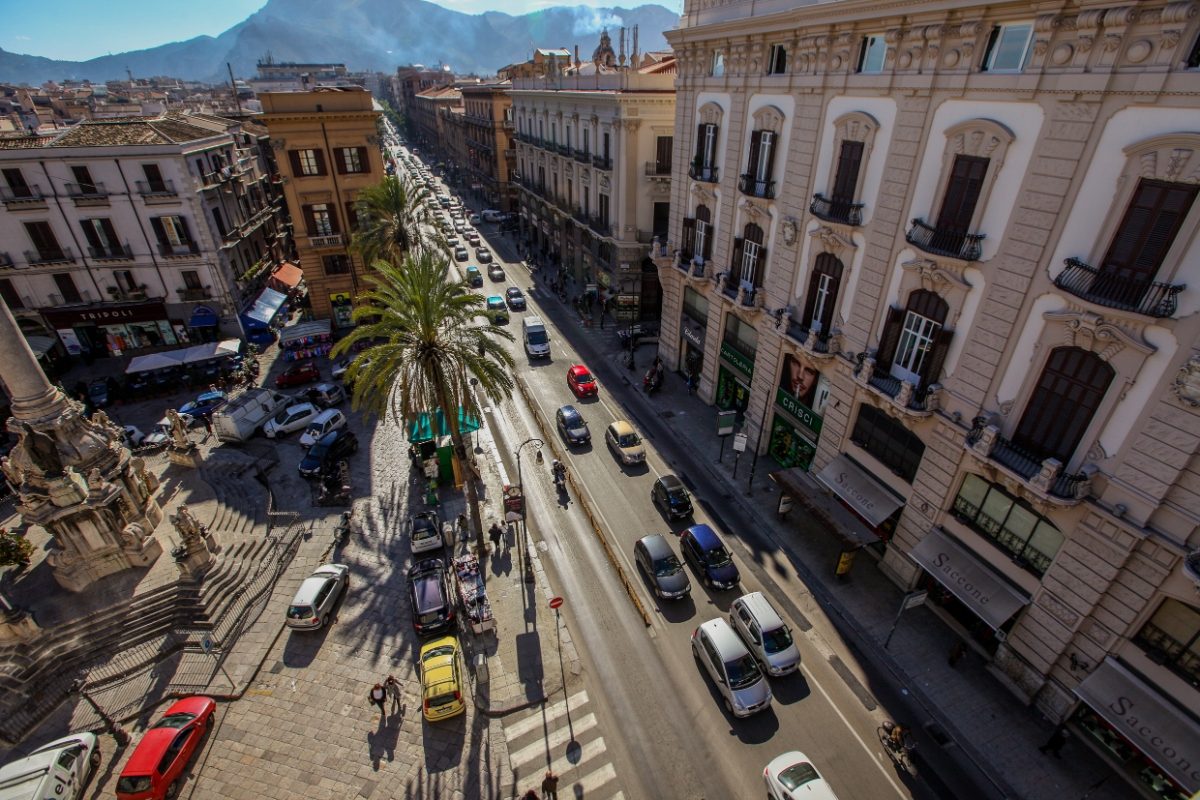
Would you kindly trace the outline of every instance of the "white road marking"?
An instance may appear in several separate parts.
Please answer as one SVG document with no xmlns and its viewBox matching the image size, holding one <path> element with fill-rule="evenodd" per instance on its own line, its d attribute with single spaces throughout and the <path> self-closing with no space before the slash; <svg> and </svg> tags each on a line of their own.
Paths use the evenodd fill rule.
<svg viewBox="0 0 1200 800">
<path fill-rule="evenodd" d="M 534 729 L 547 725 L 567 713 L 569 709 L 575 709 L 580 708 L 589 701 L 586 691 L 582 691 L 565 701 L 560 701 L 554 705 L 545 707 L 542 713 L 533 715 L 504 726 L 505 738 L 510 742 Z"/>
<path fill-rule="evenodd" d="M 573 722 L 571 726 L 565 726 L 548 734 L 544 740 L 537 741 L 515 752 L 510 752 L 510 764 L 520 766 L 540 757 L 544 759 L 546 752 L 565 744 L 582 733 L 596 727 L 598 723 L 594 714 L 588 714 L 580 720 Z"/>
</svg>

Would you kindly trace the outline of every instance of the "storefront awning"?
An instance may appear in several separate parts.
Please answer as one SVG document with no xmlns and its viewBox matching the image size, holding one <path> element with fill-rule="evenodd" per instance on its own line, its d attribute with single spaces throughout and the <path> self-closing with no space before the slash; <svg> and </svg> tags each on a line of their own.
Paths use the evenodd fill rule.
<svg viewBox="0 0 1200 800">
<path fill-rule="evenodd" d="M 328 319 L 300 323 L 280 330 L 279 341 L 282 346 L 286 346 L 290 343 L 313 336 L 324 335 L 330 335 L 332 322 Z"/>
<path fill-rule="evenodd" d="M 437 409 L 432 415 L 426 412 L 419 414 L 416 419 L 409 423 L 409 443 L 418 443 L 450 435 L 450 430 L 446 423 L 441 409 Z M 464 409 L 460 407 L 458 411 L 458 422 L 459 432 L 464 435 L 479 430 L 483 425 L 478 418 L 467 415 Z"/>
<path fill-rule="evenodd" d="M 877 527 L 905 502 L 878 483 L 873 477 L 843 454 L 831 460 L 815 477 L 825 485 L 871 525 Z"/>
<path fill-rule="evenodd" d="M 32 335 L 26 335 L 25 338 L 31 350 L 37 358 L 41 358 L 53 349 L 55 342 L 51 337 Z"/>
<path fill-rule="evenodd" d="M 218 322 L 217 315 L 213 309 L 207 306 L 196 306 L 193 311 L 189 320 L 188 326 L 193 328 L 208 327 L 215 327 Z"/>
<path fill-rule="evenodd" d="M 935 528 L 908 554 L 921 566 L 993 629 L 999 629 L 1019 609 L 1030 602 L 1030 598 L 1008 583 L 965 547 L 952 539 L 939 528 Z"/>
<path fill-rule="evenodd" d="M 303 280 L 303 273 L 299 266 L 290 262 L 283 262 L 272 274 L 271 278 L 289 289 L 295 288 Z"/>
<path fill-rule="evenodd" d="M 248 321 L 256 323 L 263 327 L 268 326 L 286 301 L 286 296 L 282 293 L 267 287 L 254 302 L 244 311 L 242 316 Z"/>
<path fill-rule="evenodd" d="M 879 537 L 867 529 L 865 525 L 829 496 L 824 487 L 802 468 L 794 467 L 770 473 L 769 478 L 779 485 L 782 492 L 800 504 L 838 535 L 856 548 L 879 542 Z"/>
<path fill-rule="evenodd" d="M 1108 657 L 1074 690 L 1077 695 L 1189 793 L 1200 791 L 1200 722 L 1175 705 L 1133 671 L 1112 657 Z"/>
<path fill-rule="evenodd" d="M 133 357 L 124 373 L 129 374 L 173 367 L 204 361 L 216 358 L 235 356 L 240 350 L 241 342 L 235 338 L 216 343 L 205 343 L 185 348 L 149 354 Z"/>
</svg>

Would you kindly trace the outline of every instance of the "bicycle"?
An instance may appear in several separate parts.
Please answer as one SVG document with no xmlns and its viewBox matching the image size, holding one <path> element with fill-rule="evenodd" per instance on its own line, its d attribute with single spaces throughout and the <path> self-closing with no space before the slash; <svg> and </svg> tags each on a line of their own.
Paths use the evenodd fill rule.
<svg viewBox="0 0 1200 800">
<path fill-rule="evenodd" d="M 907 771 L 912 771 L 914 765 L 910 754 L 917 748 L 917 743 L 912 737 L 909 729 L 889 720 L 882 723 L 877 730 L 880 741 L 889 757 L 896 764 Z"/>
</svg>

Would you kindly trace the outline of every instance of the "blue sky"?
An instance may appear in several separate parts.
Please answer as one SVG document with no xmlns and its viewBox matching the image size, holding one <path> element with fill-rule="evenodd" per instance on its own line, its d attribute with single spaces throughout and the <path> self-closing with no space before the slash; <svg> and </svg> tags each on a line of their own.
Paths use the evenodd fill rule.
<svg viewBox="0 0 1200 800">
<path fill-rule="evenodd" d="M 6 51 L 66 60 L 84 60 L 105 54 L 145 48 L 202 35 L 217 35 L 261 8 L 267 0 L 94 0 L 0 0 L 0 47 Z M 618 2 L 606 0 L 432 0 L 440 5 L 467 13 L 497 10 L 518 14 L 553 5 L 572 5 L 634 7 L 653 0 Z M 657 0 L 669 7 L 677 4 L 669 0 Z"/>
</svg>

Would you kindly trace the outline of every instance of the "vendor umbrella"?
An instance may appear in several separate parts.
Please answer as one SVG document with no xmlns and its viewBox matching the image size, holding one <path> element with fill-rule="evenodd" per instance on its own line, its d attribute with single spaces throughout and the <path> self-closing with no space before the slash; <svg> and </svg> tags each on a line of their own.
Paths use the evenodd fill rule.
<svg viewBox="0 0 1200 800">
<path fill-rule="evenodd" d="M 450 431 L 441 409 L 437 409 L 432 415 L 427 412 L 422 412 L 413 420 L 409 424 L 409 443 L 418 443 L 450 435 Z M 476 417 L 467 414 L 461 405 L 458 410 L 458 427 L 461 434 L 465 435 L 479 430 L 482 426 L 482 422 Z"/>
</svg>

